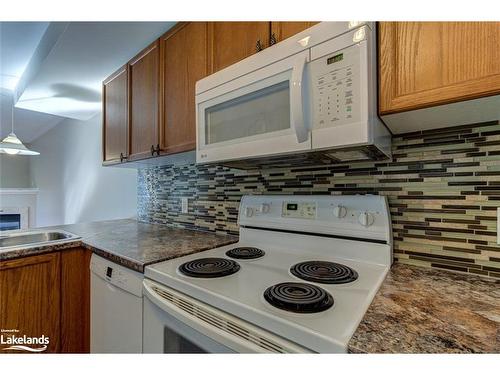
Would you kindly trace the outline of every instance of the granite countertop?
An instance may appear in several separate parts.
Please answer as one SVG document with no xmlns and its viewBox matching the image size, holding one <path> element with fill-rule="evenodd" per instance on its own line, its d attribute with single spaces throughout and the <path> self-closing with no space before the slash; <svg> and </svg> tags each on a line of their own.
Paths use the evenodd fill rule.
<svg viewBox="0 0 500 375">
<path fill-rule="evenodd" d="M 348 345 L 348 351 L 352 353 L 500 353 L 500 281 L 481 277 L 396 263 L 392 267 Z M 143 272 L 146 265 L 237 242 L 237 237 L 138 222 L 131 219 L 58 226 L 50 229 L 61 229 L 82 237 L 69 243 L 4 251 L 0 252 L 0 261 L 81 246 L 88 248 L 97 254 L 139 272 Z"/>
<path fill-rule="evenodd" d="M 133 219 L 126 219 L 57 226 L 44 229 L 60 229 L 77 235 L 82 238 L 69 243 L 41 246 L 22 249 L 7 250 L 0 253 L 0 260 L 4 260 L 61 250 L 78 246 L 83 246 L 91 250 L 95 253 L 112 261 L 139 272 L 143 272 L 146 265 L 234 243 L 238 241 L 237 237 L 193 230 L 173 228 L 168 226 L 144 223 L 139 222 Z"/>
<path fill-rule="evenodd" d="M 349 352 L 356 353 L 500 353 L 500 280 L 491 279 L 439 270 L 399 264 L 393 266 L 352 338 L 349 343 Z"/>
</svg>

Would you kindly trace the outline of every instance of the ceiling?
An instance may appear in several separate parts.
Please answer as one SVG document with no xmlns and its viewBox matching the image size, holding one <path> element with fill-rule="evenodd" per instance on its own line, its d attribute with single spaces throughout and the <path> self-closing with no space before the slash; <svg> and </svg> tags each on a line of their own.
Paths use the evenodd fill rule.
<svg viewBox="0 0 500 375">
<path fill-rule="evenodd" d="M 0 22 L 0 138 L 3 139 L 11 130 L 11 116 L 13 93 L 19 81 L 30 61 L 34 51 L 38 45 L 49 24 L 48 22 Z M 16 132 L 22 140 L 29 143 L 54 126 L 63 119 L 59 117 L 18 109 L 15 113 Z"/>
<path fill-rule="evenodd" d="M 101 88 L 102 80 L 130 59 L 147 45 L 173 26 L 175 22 L 54 22 L 50 23 L 36 22 L 0 22 L 0 92 L 2 96 L 0 103 L 0 136 L 3 137 L 10 132 L 10 119 L 12 98 L 16 101 L 15 132 L 23 141 L 29 143 L 57 124 L 64 118 L 87 120 L 101 111 Z"/>
<path fill-rule="evenodd" d="M 0 22 L 0 89 L 13 91 L 26 68 L 32 56 L 35 49 L 38 45 L 49 24 L 48 22 Z"/>
<path fill-rule="evenodd" d="M 63 120 L 62 117 L 15 108 L 14 116 L 15 132 L 18 137 L 25 143 L 29 143 L 33 141 L 49 130 Z M 0 95 L 0 138 L 2 139 L 11 132 L 11 127 L 12 95 Z"/>
</svg>

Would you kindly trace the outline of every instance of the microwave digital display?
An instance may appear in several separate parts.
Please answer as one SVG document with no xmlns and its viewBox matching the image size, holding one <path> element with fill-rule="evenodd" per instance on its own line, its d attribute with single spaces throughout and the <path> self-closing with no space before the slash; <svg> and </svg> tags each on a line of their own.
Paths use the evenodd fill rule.
<svg viewBox="0 0 500 375">
<path fill-rule="evenodd" d="M 343 53 L 341 53 L 333 56 L 327 59 L 327 64 L 330 65 L 330 64 L 338 62 L 343 60 Z"/>
<path fill-rule="evenodd" d="M 286 210 L 291 210 L 296 211 L 298 209 L 298 205 L 295 203 L 288 203 L 286 208 L 288 209 Z"/>
</svg>

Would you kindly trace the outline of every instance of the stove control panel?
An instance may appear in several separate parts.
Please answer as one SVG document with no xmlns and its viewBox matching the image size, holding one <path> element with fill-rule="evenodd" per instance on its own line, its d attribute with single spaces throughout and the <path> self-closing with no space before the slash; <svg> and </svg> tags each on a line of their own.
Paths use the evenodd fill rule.
<svg viewBox="0 0 500 375">
<path fill-rule="evenodd" d="M 392 238 L 389 208 L 386 198 L 381 196 L 357 195 L 350 196 L 344 195 L 340 196 L 282 195 L 249 195 L 242 198 L 240 205 L 239 224 L 244 227 L 279 229 L 351 237 L 386 241 L 388 243 L 392 242 Z"/>
<path fill-rule="evenodd" d="M 333 210 L 333 213 L 335 217 L 340 219 L 345 217 L 347 213 L 347 209 L 345 206 L 338 204 L 340 205 L 335 206 Z"/>
<path fill-rule="evenodd" d="M 359 223 L 365 227 L 367 227 L 371 226 L 374 222 L 375 218 L 374 219 L 374 214 L 369 212 L 363 211 L 365 212 L 361 212 L 358 218 Z"/>
<path fill-rule="evenodd" d="M 282 217 L 290 218 L 311 219 L 315 219 L 316 215 L 317 207 L 316 202 L 298 201 L 283 201 L 282 208 Z"/>
</svg>

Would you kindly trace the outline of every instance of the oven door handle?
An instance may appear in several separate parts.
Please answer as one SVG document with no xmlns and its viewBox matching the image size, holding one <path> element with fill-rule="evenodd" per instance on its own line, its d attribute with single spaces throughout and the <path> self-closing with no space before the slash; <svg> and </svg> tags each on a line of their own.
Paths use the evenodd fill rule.
<svg viewBox="0 0 500 375">
<path fill-rule="evenodd" d="M 290 83 L 290 117 L 292 128 L 294 129 L 298 143 L 306 142 L 309 138 L 309 133 L 304 121 L 304 100 L 303 96 L 304 74 L 307 60 L 307 56 L 299 56 L 293 67 Z"/>
</svg>

